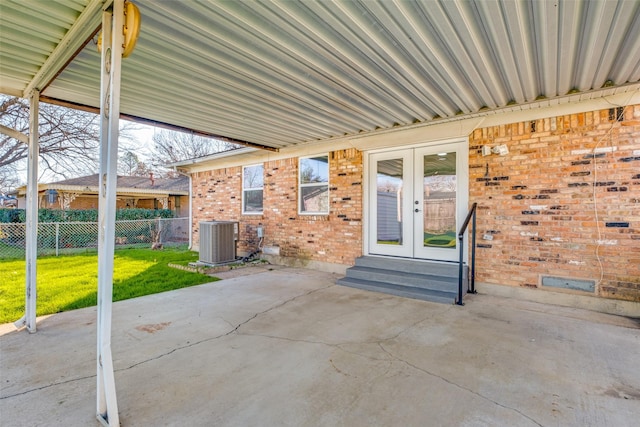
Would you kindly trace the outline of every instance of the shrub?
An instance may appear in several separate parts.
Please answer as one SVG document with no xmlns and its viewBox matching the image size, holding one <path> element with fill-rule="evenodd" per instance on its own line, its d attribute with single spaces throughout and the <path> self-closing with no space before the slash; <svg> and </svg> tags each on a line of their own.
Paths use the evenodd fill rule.
<svg viewBox="0 0 640 427">
<path fill-rule="evenodd" d="M 39 209 L 38 214 L 38 221 L 43 223 L 46 222 L 98 222 L 98 209 L 78 210 L 73 210 Z M 174 211 L 167 209 L 120 209 L 116 211 L 116 220 L 132 220 L 162 218 L 174 218 Z M 26 214 L 24 209 L 0 209 L 0 223 L 22 223 L 26 222 Z"/>
<path fill-rule="evenodd" d="M 174 218 L 174 211 L 167 209 L 137 209 L 121 209 L 116 212 L 116 220 L 134 220 L 143 219 L 166 218 Z"/>
<path fill-rule="evenodd" d="M 24 209 L 0 209 L 0 223 L 20 223 L 25 222 L 25 213 Z"/>
</svg>

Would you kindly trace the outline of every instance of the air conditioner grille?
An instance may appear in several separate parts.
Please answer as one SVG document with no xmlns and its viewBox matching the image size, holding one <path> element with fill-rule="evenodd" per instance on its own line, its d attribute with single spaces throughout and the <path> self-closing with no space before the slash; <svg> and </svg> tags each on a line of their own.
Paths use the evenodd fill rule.
<svg viewBox="0 0 640 427">
<path fill-rule="evenodd" d="M 203 263 L 214 264 L 230 262 L 236 260 L 236 236 L 237 222 L 216 221 L 212 222 L 199 222 L 200 238 L 200 246 L 199 261 Z"/>
</svg>

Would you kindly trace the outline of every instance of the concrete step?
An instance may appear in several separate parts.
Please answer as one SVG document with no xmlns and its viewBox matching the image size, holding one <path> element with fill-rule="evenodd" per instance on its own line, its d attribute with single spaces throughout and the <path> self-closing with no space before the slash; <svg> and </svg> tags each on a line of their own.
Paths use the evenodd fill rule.
<svg viewBox="0 0 640 427">
<path fill-rule="evenodd" d="M 454 290 L 457 292 L 458 283 L 457 274 L 456 277 L 441 276 L 429 274 L 412 273 L 403 271 L 355 266 L 347 269 L 347 278 L 380 282 L 402 286 L 409 286 L 418 288 L 448 291 Z"/>
<path fill-rule="evenodd" d="M 354 288 L 371 291 L 384 293 L 402 297 L 410 298 L 446 304 L 455 304 L 457 297 L 457 293 L 447 292 L 414 287 L 389 284 L 379 282 L 356 279 L 345 277 L 337 281 L 337 284 Z"/>
<path fill-rule="evenodd" d="M 454 303 L 458 296 L 458 276 L 459 268 L 458 264 L 419 260 L 366 256 L 357 258 L 354 266 L 346 270 L 346 277 L 337 280 L 337 284 L 368 290 L 381 292 L 406 297 L 445 303 Z M 466 293 L 467 287 L 468 267 L 463 265 L 463 293 Z"/>
<path fill-rule="evenodd" d="M 390 270 L 401 271 L 411 273 L 429 274 L 438 276 L 453 277 L 458 277 L 458 263 L 450 262 L 443 262 L 424 260 L 418 260 L 399 258 L 393 258 L 370 256 L 363 256 L 356 259 L 355 265 L 361 267 L 367 267 Z"/>
</svg>

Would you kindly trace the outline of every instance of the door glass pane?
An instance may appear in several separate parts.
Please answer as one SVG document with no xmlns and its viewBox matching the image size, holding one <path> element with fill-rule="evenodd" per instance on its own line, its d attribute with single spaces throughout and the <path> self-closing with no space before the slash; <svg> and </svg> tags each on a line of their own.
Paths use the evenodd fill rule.
<svg viewBox="0 0 640 427">
<path fill-rule="evenodd" d="M 403 245 L 402 236 L 402 209 L 403 187 L 403 158 L 378 161 L 377 166 L 377 222 L 376 239 L 378 244 L 399 245 Z"/>
<path fill-rule="evenodd" d="M 444 153 L 445 152 L 432 155 L 425 155 L 423 164 L 424 206 L 423 212 L 424 216 L 424 247 L 450 248 L 455 250 L 456 244 L 456 193 L 457 189 L 456 174 L 456 152 Z"/>
</svg>

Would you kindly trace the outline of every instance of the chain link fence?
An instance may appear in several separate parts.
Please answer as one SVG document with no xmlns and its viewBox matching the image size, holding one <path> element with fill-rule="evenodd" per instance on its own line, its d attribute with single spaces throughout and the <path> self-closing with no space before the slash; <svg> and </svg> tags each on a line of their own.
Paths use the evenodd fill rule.
<svg viewBox="0 0 640 427">
<path fill-rule="evenodd" d="M 115 222 L 115 242 L 116 248 L 132 247 L 150 247 L 154 244 L 171 245 L 186 244 L 189 240 L 189 218 L 158 218 L 141 220 L 121 220 Z M 98 222 L 54 222 L 54 223 L 38 223 L 38 255 L 57 255 L 98 250 Z M 26 223 L 0 223 L 0 259 L 25 258 Z"/>
</svg>

